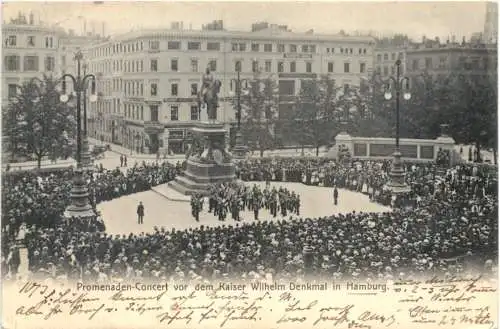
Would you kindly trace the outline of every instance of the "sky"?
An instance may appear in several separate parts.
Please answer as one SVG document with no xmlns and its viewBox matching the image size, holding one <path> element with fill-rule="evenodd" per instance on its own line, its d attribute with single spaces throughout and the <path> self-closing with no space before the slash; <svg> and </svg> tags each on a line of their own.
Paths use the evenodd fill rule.
<svg viewBox="0 0 500 329">
<path fill-rule="evenodd" d="M 133 29 L 166 28 L 174 21 L 184 21 L 184 28 L 200 29 L 202 25 L 217 19 L 223 20 L 225 29 L 232 30 L 249 31 L 252 23 L 265 21 L 272 23 L 288 25 L 293 31 L 304 32 L 312 28 L 316 33 L 335 34 L 342 29 L 347 32 L 372 30 L 387 35 L 394 33 L 404 33 L 417 40 L 421 39 L 424 34 L 428 38 L 439 37 L 443 40 L 452 35 L 457 36 L 457 40 L 461 40 L 462 36 L 470 37 L 472 33 L 483 31 L 486 8 L 486 3 L 477 1 L 471 2 L 454 1 L 450 2 L 412 2 L 408 1 L 386 2 L 334 1 L 311 2 L 257 1 L 247 2 L 217 2 L 212 0 L 204 2 L 179 1 L 157 2 L 122 1 L 56 2 L 43 1 L 35 2 L 6 1 L 2 5 L 2 15 L 4 21 L 16 16 L 19 11 L 28 13 L 32 11 L 38 19 L 51 24 L 57 24 L 67 29 L 73 29 L 78 33 L 83 32 L 84 20 L 87 20 L 87 31 L 91 31 L 94 23 L 96 32 L 101 33 L 104 21 L 106 35 L 124 33 Z"/>
</svg>

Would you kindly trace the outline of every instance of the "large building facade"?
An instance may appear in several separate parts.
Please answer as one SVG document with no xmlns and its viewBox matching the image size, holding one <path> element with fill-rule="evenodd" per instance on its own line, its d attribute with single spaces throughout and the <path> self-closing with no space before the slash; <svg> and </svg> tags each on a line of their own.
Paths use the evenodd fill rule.
<svg viewBox="0 0 500 329">
<path fill-rule="evenodd" d="M 176 29 L 132 32 L 92 46 L 86 49 L 90 72 L 98 77 L 99 100 L 91 106 L 89 135 L 104 141 L 117 143 L 140 152 L 153 153 L 183 153 L 190 141 L 190 129 L 197 120 L 206 120 L 206 113 L 198 109 L 197 95 L 200 88 L 202 73 L 209 66 L 215 77 L 222 82 L 218 119 L 231 127 L 235 121 L 231 80 L 237 77 L 237 68 L 241 66 L 241 78 L 252 79 L 257 71 L 262 75 L 276 80 L 280 87 L 280 95 L 298 95 L 301 80 L 329 75 L 339 84 L 358 85 L 372 74 L 374 39 L 369 37 L 338 35 L 319 35 L 312 33 L 292 33 L 284 27 L 265 24 L 254 27 L 252 32 L 236 32 L 215 28 L 198 31 L 185 30 L 178 24 Z"/>
<path fill-rule="evenodd" d="M 20 13 L 17 18 L 13 19 L 8 23 L 2 25 L 2 38 L 3 42 L 2 49 L 3 56 L 2 77 L 2 104 L 7 104 L 10 98 L 16 95 L 19 85 L 34 78 L 42 78 L 44 74 L 58 76 L 60 66 L 58 53 L 59 49 L 59 35 L 60 31 L 56 29 L 36 24 L 33 15 L 26 16 Z"/>
</svg>

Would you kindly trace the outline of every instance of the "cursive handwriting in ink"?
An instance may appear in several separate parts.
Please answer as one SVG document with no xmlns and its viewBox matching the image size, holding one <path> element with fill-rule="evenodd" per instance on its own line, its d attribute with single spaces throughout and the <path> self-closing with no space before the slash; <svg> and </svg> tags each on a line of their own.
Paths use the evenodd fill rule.
<svg viewBox="0 0 500 329">
<path fill-rule="evenodd" d="M 313 326 L 317 325 L 318 323 L 327 321 L 332 322 L 334 326 L 349 322 L 348 316 L 350 312 L 355 306 L 351 304 L 343 307 L 326 307 L 320 309 L 320 314 L 313 324 Z M 329 312 L 333 312 L 333 314 L 329 314 Z"/>
<path fill-rule="evenodd" d="M 386 328 L 390 326 L 396 322 L 395 316 L 394 315 L 386 316 L 373 312 L 367 311 L 365 311 L 358 316 L 358 321 L 366 322 L 370 322 L 372 321 L 377 322 L 381 324 L 385 324 Z"/>
<path fill-rule="evenodd" d="M 182 311 L 178 310 L 180 311 L 172 312 L 173 313 L 165 312 L 158 315 L 157 314 L 157 319 L 159 319 L 159 322 L 162 323 L 168 320 L 167 324 L 171 324 L 175 321 L 180 321 L 184 320 L 185 324 L 189 324 L 192 320 L 192 317 L 195 311 L 191 311 L 185 315 L 181 315 Z"/>
<path fill-rule="evenodd" d="M 133 302 L 138 301 L 153 300 L 160 301 L 161 298 L 165 295 L 166 291 L 162 291 L 162 292 L 155 295 L 143 297 L 134 297 L 125 295 L 121 290 L 110 297 L 111 301 L 118 301 Z"/>
<path fill-rule="evenodd" d="M 94 318 L 96 314 L 97 314 L 104 308 L 105 304 L 101 304 L 99 307 L 95 308 L 90 308 L 86 309 L 82 306 L 84 305 L 80 303 L 71 308 L 69 313 L 70 315 L 79 314 L 90 314 L 89 318 L 88 319 L 90 320 Z"/>
</svg>

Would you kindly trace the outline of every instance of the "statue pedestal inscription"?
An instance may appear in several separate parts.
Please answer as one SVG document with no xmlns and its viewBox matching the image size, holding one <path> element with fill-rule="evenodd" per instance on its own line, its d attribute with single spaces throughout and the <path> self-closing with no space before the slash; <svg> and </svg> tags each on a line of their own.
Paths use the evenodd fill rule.
<svg viewBox="0 0 500 329">
<path fill-rule="evenodd" d="M 193 130 L 193 135 L 197 136 L 197 140 L 203 141 L 203 145 L 193 145 L 187 157 L 186 170 L 173 181 L 169 183 L 170 187 L 179 192 L 186 195 L 190 195 L 194 193 L 206 194 L 210 185 L 213 184 L 233 181 L 235 178 L 235 167 L 232 161 L 232 157 L 226 148 L 225 137 L 226 131 L 222 123 L 212 122 L 199 123 Z"/>
</svg>

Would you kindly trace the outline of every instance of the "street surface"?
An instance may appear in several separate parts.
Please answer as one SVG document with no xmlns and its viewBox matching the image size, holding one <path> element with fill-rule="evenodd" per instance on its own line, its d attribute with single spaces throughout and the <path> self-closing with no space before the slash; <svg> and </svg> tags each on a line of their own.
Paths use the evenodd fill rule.
<svg viewBox="0 0 500 329">
<path fill-rule="evenodd" d="M 99 204 L 97 208 L 102 212 L 108 234 L 123 234 L 147 232 L 152 232 L 155 227 L 169 229 L 187 229 L 202 225 L 206 226 L 233 225 L 237 223 L 228 215 L 226 221 L 222 222 L 208 212 L 208 200 L 204 204 L 204 210 L 200 215 L 200 223 L 196 222 L 192 216 L 190 203 L 171 201 L 157 193 L 153 191 L 147 191 L 126 196 L 107 202 Z M 298 183 L 271 183 L 272 186 L 282 186 L 299 194 L 301 199 L 300 217 L 307 218 L 314 218 L 327 216 L 337 213 L 345 213 L 354 211 L 379 212 L 390 211 L 389 208 L 370 202 L 367 196 L 347 190 L 339 190 L 339 202 L 338 206 L 333 206 L 333 193 L 331 188 L 308 186 Z M 145 207 L 145 213 L 144 224 L 140 225 L 137 222 L 136 207 L 141 200 Z M 254 220 L 252 211 L 239 212 L 243 220 L 238 223 L 250 223 Z M 259 214 L 259 220 L 282 220 L 281 215 L 273 219 L 267 210 L 263 209 Z M 265 183 L 258 181 L 257 185 L 263 188 Z M 288 214 L 287 219 L 298 216 Z M 254 185 L 252 181 L 249 185 Z"/>
</svg>

